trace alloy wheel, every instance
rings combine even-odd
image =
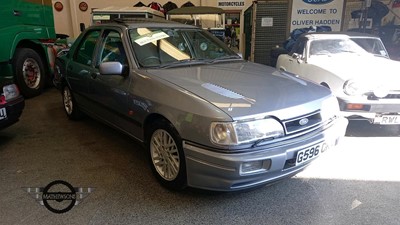
[[[70,91],[68,87],[65,87],[63,93],[63,97],[64,107],[67,114],[70,115],[73,113],[73,105],[72,96]]]
[[[150,147],[151,160],[158,174],[164,179],[168,181],[172,181],[178,176],[180,168],[180,161],[178,147],[175,142],[171,135],[165,130],[159,129],[154,132],[151,138]]]

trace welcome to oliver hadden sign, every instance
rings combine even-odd
[[[332,29],[332,31],[340,31],[342,22],[342,17],[344,4],[344,0],[293,0],[292,6],[292,10],[290,27],[290,31],[299,28],[304,28],[312,26],[330,26]]]

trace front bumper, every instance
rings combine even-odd
[[[1,106],[0,105],[0,109],[3,109],[3,113],[5,108],[5,113],[1,115],[0,116],[0,130],[9,126],[17,122],[19,119],[25,106],[25,102],[23,97],[21,96]]]
[[[326,143],[330,147],[337,145],[339,141],[345,134],[348,122],[346,118],[339,118],[331,126],[306,138],[296,138],[292,141],[283,145],[275,146],[263,146],[251,151],[240,153],[225,153],[210,151],[185,141],[183,145],[186,161],[188,186],[204,189],[220,191],[235,191],[249,188],[274,182],[283,178],[290,177],[296,174],[306,167],[313,159],[303,164],[296,166],[294,162],[298,151],[322,142]],[[261,161],[263,165],[267,165],[263,169],[259,169],[252,172],[243,173],[242,169],[245,162]]]
[[[368,120],[373,123],[375,119],[383,115],[400,115],[400,99],[393,99],[387,98],[377,99],[371,100],[363,98],[356,98],[352,99],[346,98],[338,98],[338,100],[342,116],[346,117],[351,120]],[[349,109],[349,105],[359,105],[360,109]]]

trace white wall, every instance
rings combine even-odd
[[[84,0],[88,5],[88,9],[86,12],[82,12],[79,8],[79,4],[83,0],[52,0],[53,4],[58,1],[64,5],[64,8],[60,13],[53,9],[56,33],[62,33],[67,34],[72,37],[76,37],[80,34],[79,23],[84,23],[87,27],[90,23],[91,19],[91,9],[96,8],[101,8],[113,5],[114,6],[131,6],[135,5],[138,1],[122,0]],[[194,5],[199,6],[217,6],[218,0],[190,0]],[[244,10],[252,4],[252,0],[244,0],[246,6],[242,7],[223,7],[224,10]],[[189,0],[173,0],[173,2],[179,7]],[[163,5],[171,0],[158,0],[157,2]],[[148,0],[140,1],[146,5],[154,1]],[[241,25],[242,23],[242,18],[241,19]]]

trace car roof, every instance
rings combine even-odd
[[[301,35],[310,39],[331,38],[335,37],[350,38],[378,38],[380,37],[371,34],[356,32],[313,32],[309,33],[305,33]]]
[[[163,19],[155,18],[129,18],[127,19],[117,19],[110,23],[98,24],[91,26],[92,27],[105,27],[116,26],[128,28],[152,27],[156,27],[175,28],[192,28],[201,29],[195,26],[189,25],[188,25],[173,21]]]

